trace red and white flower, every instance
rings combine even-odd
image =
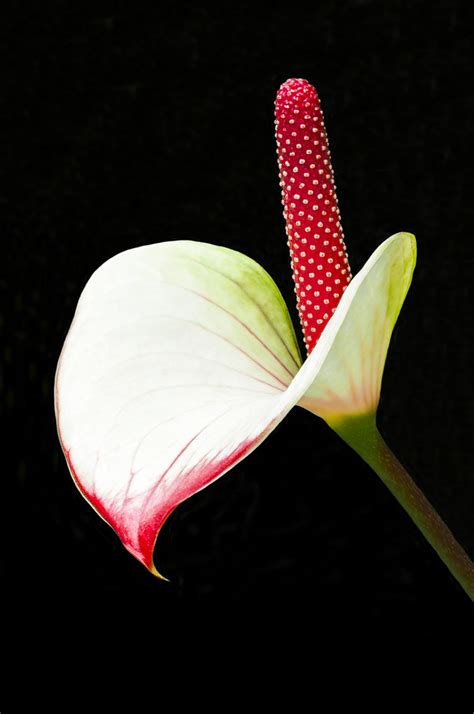
[[[153,551],[157,535],[173,508],[224,474],[260,444],[296,404],[320,416],[350,443],[355,441],[353,424],[375,423],[384,363],[392,331],[411,281],[416,257],[415,237],[407,233],[398,233],[381,244],[360,272],[351,280],[339,215],[328,146],[319,100],[313,87],[303,80],[291,79],[280,88],[276,102],[276,134],[284,210],[299,311],[309,357],[303,362],[285,302],[272,278],[252,259],[224,247],[189,241],[164,242],[128,250],[110,259],[92,275],[82,294],[58,364],[55,389],[55,403],[59,436],[74,482],[91,505],[113,527],[128,550],[154,574]]]

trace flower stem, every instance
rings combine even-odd
[[[471,599],[474,600],[474,564],[428,500],[386,444],[376,426],[375,414],[371,414],[337,420],[328,420],[329,425],[373,468],[415,523]]]

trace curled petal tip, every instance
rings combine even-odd
[[[170,582],[169,578],[166,577],[161,574],[156,568],[153,562],[150,567],[148,567],[149,572],[159,580],[166,582]]]

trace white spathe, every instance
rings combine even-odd
[[[127,549],[156,574],[153,564],[153,548],[157,533],[172,509],[230,469],[259,444],[297,403],[331,421],[345,416],[368,413],[376,409],[389,339],[410,283],[416,257],[415,239],[408,233],[398,233],[384,242],[350,283],[318,343],[303,366],[286,304],[272,279],[257,263],[240,253],[222,247],[190,241],[169,242],[132,249],[110,259],[95,272],[84,289],[58,364],[55,393],[58,431],[73,476],[82,493],[118,533]]]

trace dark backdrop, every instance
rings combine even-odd
[[[191,238],[232,247],[252,256],[270,272],[291,305],[293,296],[280,202],[273,131],[273,100],[279,85],[290,76],[305,77],[317,86],[325,112],[352,270],[357,271],[380,242],[399,229],[416,233],[420,256],[413,284],[392,341],[384,382],[379,424],[388,441],[468,550],[474,556],[472,409],[472,267],[474,114],[472,30],[460,2],[324,0],[301,12],[291,5],[260,12],[246,3],[225,11],[163,4],[132,10],[129,3],[110,10],[79,11],[69,2],[46,2],[23,12],[12,2],[2,27],[6,74],[2,87],[6,156],[2,161],[2,327],[4,331],[2,403],[12,432],[3,449],[12,462],[2,475],[16,486],[11,532],[4,542],[9,585],[29,602],[135,598],[159,617],[160,608],[196,603],[261,608],[272,602],[285,614],[296,604],[308,622],[332,621],[349,612],[365,621],[410,616],[465,622],[471,610],[466,596],[371,470],[320,421],[296,408],[263,445],[225,477],[181,506],[164,527],[155,555],[162,571],[172,579],[169,585],[154,580],[125,550],[74,489],[56,437],[52,393],[55,365],[79,295],[90,274],[105,260],[123,249],[158,241]]]

